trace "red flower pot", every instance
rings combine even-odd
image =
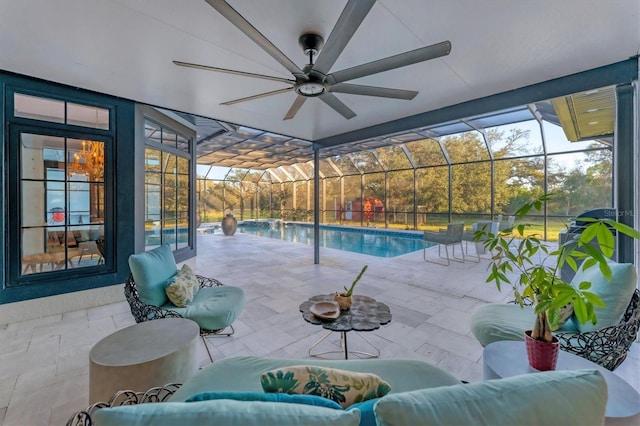
[[[525,340],[528,358],[530,366],[537,370],[542,371],[555,370],[560,346],[558,340],[554,335],[552,343],[549,343],[531,338],[531,330],[527,330],[525,333]]]

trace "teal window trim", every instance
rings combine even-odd
[[[21,209],[22,204],[21,187],[23,180],[20,175],[20,137],[23,133],[64,138],[89,139],[105,143],[105,165],[112,164],[113,143],[112,138],[85,133],[49,129],[45,127],[23,125],[9,123],[9,157],[17,160],[12,160],[12,165],[19,166],[10,173],[9,180],[9,193],[15,207],[7,212],[9,235],[8,246],[14,248],[6,263],[8,267],[6,286],[13,287],[60,279],[77,279],[84,276],[100,274],[106,272],[114,272],[113,256],[105,256],[104,264],[91,267],[45,272],[41,274],[32,274],[26,275],[22,273],[22,258],[12,253],[22,253],[22,236]],[[105,167],[104,185],[105,191],[105,212],[104,235],[106,240],[114,240],[112,220],[106,220],[114,217],[113,204],[113,185],[108,184],[112,179],[112,168]]]
[[[16,158],[7,157],[10,132],[8,124],[48,129],[52,131],[64,130],[84,134],[88,133],[101,140],[111,138],[113,142],[111,169],[104,173],[113,180],[113,189],[110,194],[111,200],[105,199],[105,203],[113,207],[112,223],[104,226],[112,226],[113,241],[107,243],[114,245],[117,240],[117,247],[108,248],[107,269],[101,273],[59,276],[46,281],[34,281],[24,285],[11,285],[9,270],[10,258],[13,252],[19,253],[19,247],[7,247],[8,237],[6,215],[0,216],[0,237],[3,243],[0,249],[0,305],[20,301],[102,287],[123,283],[129,274],[128,257],[134,250],[134,205],[135,195],[131,190],[134,173],[134,134],[135,105],[132,101],[6,72],[0,71],[0,138],[5,149],[0,151],[0,171],[3,176],[3,184],[0,190],[0,207],[5,211],[15,208],[17,200],[15,192],[8,184],[11,173],[15,173]],[[64,125],[44,121],[13,117],[13,95],[16,91],[20,93],[51,98],[109,110],[109,130],[73,125]]]
[[[175,123],[171,118],[149,107],[140,105],[141,122],[148,121],[162,128],[183,136],[189,141],[189,146],[188,150],[183,150],[152,140],[150,140],[145,137],[141,149],[144,151],[149,148],[180,157],[188,160],[190,169],[188,178],[189,180],[189,197],[188,201],[189,209],[189,221],[188,242],[187,246],[177,248],[175,244],[172,244],[172,249],[177,262],[181,262],[195,256],[197,252],[196,224],[197,220],[196,214],[197,210],[195,193],[197,185],[196,180],[196,174],[195,135],[189,135],[187,129],[181,129],[180,125]],[[146,185],[143,186],[145,201],[143,205],[146,210]],[[146,173],[144,170],[142,174],[142,180],[146,179]],[[145,157],[144,152],[142,157]]]

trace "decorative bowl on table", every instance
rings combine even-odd
[[[327,320],[334,320],[338,318],[340,314],[340,308],[337,302],[329,301],[323,301],[321,302],[317,302],[310,306],[310,312],[316,317],[320,319]]]

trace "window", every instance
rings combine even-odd
[[[111,109],[30,94],[15,92],[9,94],[11,100],[10,131],[11,159],[15,172],[11,174],[11,190],[17,201],[16,213],[10,212],[10,247],[16,248],[8,285],[12,286],[41,282],[54,274],[60,279],[66,273],[76,276],[79,271],[106,271],[104,247],[109,244],[105,231],[108,208],[105,193],[106,150],[113,142],[110,122]]]
[[[104,184],[104,141],[86,140],[23,131],[19,133],[20,153],[20,205],[21,276],[97,266],[103,263],[102,244],[104,240],[105,209]]]
[[[0,305],[20,301],[92,289],[124,282],[129,274],[128,257],[134,250],[135,196],[129,183],[134,181],[135,151],[135,119],[133,102],[38,80],[9,75],[0,75],[0,82],[4,88],[2,99],[3,129],[3,206],[5,213],[0,220],[5,250],[1,270],[4,285],[0,288]]]
[[[190,142],[188,137],[151,120],[145,118],[145,133],[147,146],[145,150],[145,248],[148,250],[163,244],[170,244],[173,251],[192,246],[190,239],[190,189],[191,159],[189,151]]]
[[[56,123],[61,123],[92,128],[108,130],[110,114],[108,109],[40,97],[18,93],[14,93],[14,117],[26,118]]]

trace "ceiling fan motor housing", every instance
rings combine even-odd
[[[326,85],[323,81],[325,76],[319,76],[312,72],[314,56],[318,55],[324,44],[323,36],[311,33],[301,34],[298,41],[304,52],[304,54],[309,56],[309,64],[305,66],[304,71],[307,75],[308,79],[297,79],[295,90],[297,94],[307,97],[313,97],[322,95],[327,89]]]
[[[301,35],[298,40],[299,44],[302,48],[305,55],[317,55],[320,51],[324,45],[324,41],[323,37],[317,34],[307,33]]]

